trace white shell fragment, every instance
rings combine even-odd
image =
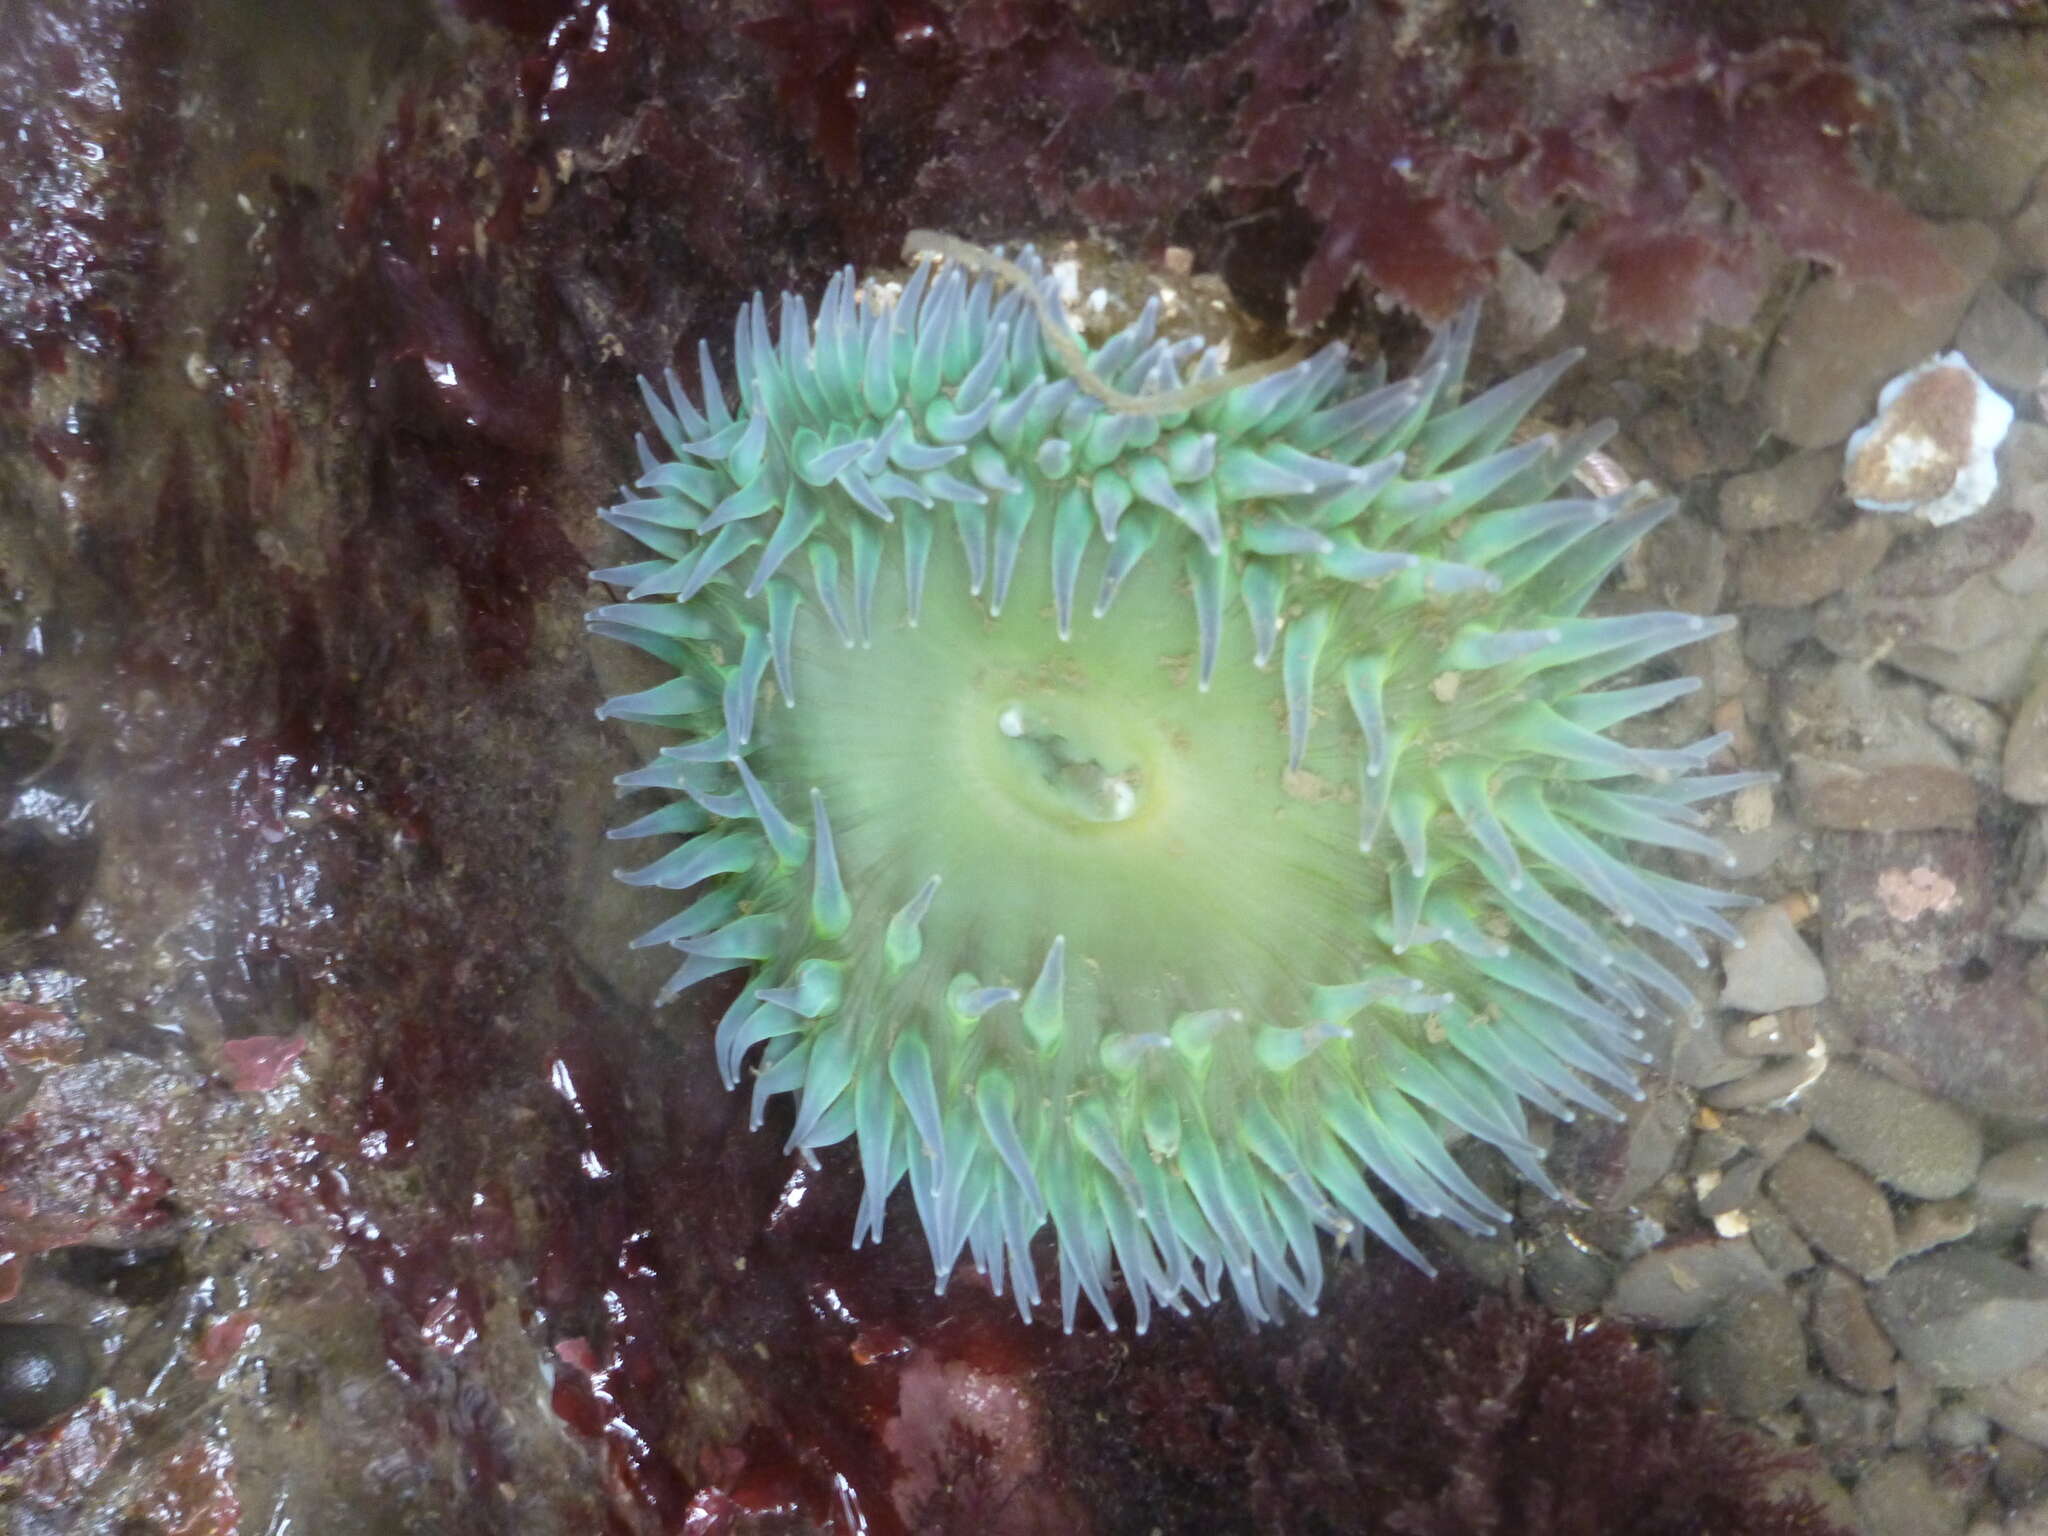
[[[1996,451],[2014,420],[2013,406],[1982,379],[1958,351],[1933,357],[1889,381],[1879,395],[1877,415],[1848,439],[1844,465],[1844,486],[1855,505],[1870,512],[1913,513],[1939,527],[1983,510],[1997,484]]]

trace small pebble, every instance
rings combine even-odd
[[[1956,347],[1991,384],[2017,395],[2039,388],[2048,369],[2048,332],[2034,315],[1996,283],[1987,283],[1978,291],[1956,335]]]
[[[1746,1222],[1749,1237],[1775,1276],[1788,1279],[1812,1269],[1818,1262],[1817,1257],[1776,1204],[1767,1197],[1758,1196],[1739,1214]]]
[[[1844,1269],[1829,1267],[1811,1289],[1810,1318],[1815,1341],[1830,1372],[1845,1385],[1862,1392],[1889,1391],[1895,1382],[1895,1349],[1871,1313],[1861,1281]]]
[[[1741,1209],[1752,1201],[1758,1191],[1768,1165],[1753,1153],[1746,1153],[1724,1169],[1714,1170],[1700,1177],[1695,1185],[1696,1199],[1701,1214],[1710,1219]]]
[[[1735,605],[1746,608],[1801,608],[1819,602],[1868,576],[1883,560],[1898,532],[1893,522],[1879,517],[1860,517],[1844,525],[1774,529],[1740,542],[1733,573]]]
[[[1778,1289],[1778,1279],[1747,1237],[1727,1240],[1695,1239],[1676,1242],[1641,1255],[1623,1268],[1608,1304],[1610,1311],[1631,1320],[1655,1327],[1678,1328],[1696,1326],[1734,1297]]]
[[[2037,805],[2048,804],[2048,676],[2034,683],[2016,711],[2005,744],[2002,766],[2003,787],[2007,796],[2022,803]]]
[[[1805,834],[1797,822],[1786,818],[1754,830],[1748,830],[1737,824],[1719,831],[1718,839],[1736,862],[1726,867],[1722,877],[1730,884],[1740,884],[1765,874],[1800,843]],[[1765,786],[1750,786],[1761,790]]]
[[[1870,1278],[1884,1273],[1897,1259],[1898,1243],[1891,1210],[1882,1190],[1864,1172],[1820,1145],[1809,1141],[1791,1149],[1770,1172],[1767,1190],[1800,1234],[1825,1254],[1856,1273]]]
[[[1966,763],[1973,775],[1981,777],[1980,767],[1986,769],[1997,762],[2004,748],[2008,727],[2000,715],[1982,702],[1957,693],[1944,691],[1936,695],[1928,704],[1928,721],[1962,752]]]
[[[2006,1431],[2048,1448],[2048,1361],[2008,1375],[2003,1379],[1972,1391],[1966,1399]]]
[[[1855,1392],[1826,1377],[1813,1376],[1799,1394],[1799,1405],[1814,1442],[1824,1448],[1837,1466],[1859,1465],[1890,1446],[1893,1406],[1888,1396]]]
[[[1717,1109],[1734,1110],[1781,1104],[1803,1089],[1819,1075],[1823,1064],[1807,1055],[1785,1059],[1736,1081],[1723,1084],[1703,1094],[1704,1102]]]
[[[1923,1440],[1937,1403],[1937,1394],[1931,1383],[1908,1362],[1901,1361],[1897,1366],[1895,1383],[1892,1395],[1895,1409],[1892,1438],[1895,1446],[1909,1450]]]
[[[1824,968],[1783,907],[1773,902],[1744,914],[1737,925],[1744,942],[1741,948],[1730,947],[1723,952],[1724,986],[1719,1006],[1767,1015],[1777,1010],[1816,1005],[1825,1000],[1828,988]]]
[[[1992,1426],[1990,1419],[1985,1414],[1962,1403],[1951,1403],[1937,1408],[1927,1426],[1929,1441],[1951,1449],[1971,1449],[1989,1444]]]
[[[1899,1451],[1870,1466],[1851,1492],[1857,1514],[1859,1536],[1962,1536],[1967,1522],[1967,1506],[1960,1494],[1937,1483],[1923,1454]]]
[[[1532,1245],[1527,1264],[1528,1281],[1533,1292],[1556,1315],[1568,1317],[1596,1311],[1614,1289],[1615,1266],[1605,1255],[1577,1240],[1560,1224],[1549,1229]]]
[[[1669,483],[1681,483],[1695,480],[1715,469],[1713,454],[1692,419],[1692,413],[1675,406],[1655,406],[1632,420],[1628,428],[1628,437],[1651,458],[1655,470]]]
[[[2048,1137],[2037,1137],[2032,1141],[2023,1141],[1987,1158],[1976,1176],[1976,1201],[1989,1210],[2039,1210],[2048,1204]]]
[[[1688,1152],[1685,1171],[1690,1175],[1695,1176],[1725,1167],[1748,1149],[1747,1144],[1730,1130],[1718,1124],[1704,1126],[1696,1132]]]
[[[1975,1122],[1953,1107],[1922,1092],[1850,1062],[1838,1060],[1801,1094],[1800,1103],[1812,1118],[1816,1131],[1843,1155],[1892,1188],[1921,1199],[1942,1199],[1969,1189],[1982,1160],[1982,1135]]]
[[[1818,516],[1839,484],[1839,456],[1829,450],[1810,450],[1795,453],[1771,467],[1732,476],[1721,484],[1718,494],[1718,515],[1721,526],[1729,532],[1744,533],[1809,521]]]
[[[1796,1306],[1779,1289],[1737,1297],[1690,1336],[1679,1354],[1678,1375],[1689,1399],[1703,1406],[1720,1408],[1746,1418],[1760,1418],[1790,1404],[1807,1381],[1805,1338]]]
[[[1896,832],[1945,829],[1962,830],[1976,826],[1981,796],[1977,783],[1960,765],[1935,762],[1838,761],[1817,755],[1795,753],[1791,759],[1794,799],[1802,818],[1810,827],[1855,832]]]
[[[1800,645],[1814,636],[1817,619],[1810,608],[1759,608],[1744,615],[1739,635],[1745,660],[1755,669],[1764,673],[1774,673],[1786,665]]]
[[[1757,1057],[1801,1055],[1811,1049],[1817,1037],[1815,1010],[1807,1007],[1788,1007],[1730,1024],[1724,1032],[1724,1042],[1732,1054]]]
[[[1996,1436],[1996,1461],[1993,1468],[1993,1486],[1999,1497],[2012,1506],[2028,1505],[2038,1498],[2048,1498],[2048,1447],[2008,1432]],[[2036,1536],[2048,1536],[2047,1527]]]
[[[1999,1380],[2048,1357],[2048,1280],[1975,1247],[1955,1246],[1905,1262],[1871,1290],[1872,1310],[1903,1356],[1938,1386],[1978,1386]]]
[[[1970,1199],[1959,1197],[1950,1200],[1919,1203],[1908,1210],[1898,1221],[1900,1257],[1908,1257],[1966,1238],[1978,1229],[1979,1223],[1977,1210]]]
[[[2048,811],[2040,811],[2022,836],[2017,883],[2022,896],[2018,908],[2006,925],[2006,931],[2013,938],[2036,944],[2048,942]],[[2048,994],[2048,950],[2038,951],[2030,964],[2030,985],[2036,993]],[[2033,974],[2038,974],[2038,982],[2033,981]]]
[[[1806,1138],[1811,1128],[1810,1118],[1797,1109],[1769,1109],[1731,1114],[1724,1122],[1724,1128],[1769,1163],[1773,1163]]]
[[[1758,1058],[1737,1056],[1727,1050],[1721,1032],[1710,1027],[1679,1027],[1673,1039],[1672,1073],[1678,1081],[1696,1090],[1713,1088],[1742,1078],[1758,1070]]]

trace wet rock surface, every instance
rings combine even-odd
[[[94,1372],[89,1343],[76,1329],[56,1324],[0,1323],[0,1428],[19,1430],[37,1429],[81,1402],[92,1385]]]

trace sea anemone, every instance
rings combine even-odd
[[[1676,612],[1581,616],[1608,572],[1674,505],[1645,494],[1556,495],[1607,429],[1514,439],[1524,415],[1572,359],[1554,359],[1460,403],[1476,317],[1448,324],[1408,379],[1351,369],[1344,348],[1230,374],[1202,339],[1160,340],[1158,302],[1092,353],[1072,334],[1043,265],[929,237],[900,292],[836,275],[812,318],[800,297],[745,305],[734,330],[735,405],[700,343],[701,394],[642,386],[666,456],[640,440],[641,478],[604,516],[654,555],[595,575],[631,598],[593,611],[590,628],[652,652],[674,676],[604,704],[600,717],[670,728],[683,739],[617,783],[666,793],[664,805],[610,835],[684,840],[622,880],[696,896],[635,942],[683,954],[662,1000],[729,970],[747,974],[714,1039],[728,1086],[751,1069],[754,1124],[777,1094],[795,1098],[787,1147],[806,1156],[853,1136],[866,1183],[853,1240],[881,1237],[888,1196],[907,1175],[941,1289],[963,1253],[1028,1316],[1042,1297],[1032,1241],[1051,1222],[1066,1326],[1083,1294],[1110,1327],[1118,1271],[1141,1331],[1155,1303],[1181,1311],[1230,1289],[1255,1320],[1287,1298],[1312,1312],[1324,1279],[1320,1229],[1422,1258],[1382,1201],[1480,1230],[1508,1217],[1446,1151],[1447,1135],[1479,1137],[1553,1194],[1524,1112],[1616,1114],[1602,1090],[1634,1096],[1644,1020],[1690,1013],[1694,994],[1656,953],[1666,946],[1705,966],[1698,932],[1733,941],[1727,895],[1633,861],[1630,842],[1724,859],[1696,806],[1759,776],[1702,772],[1727,737],[1669,750],[1618,742],[1609,729],[1692,691],[1694,678],[1594,687],[1733,623]]]

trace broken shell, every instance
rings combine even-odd
[[[1938,527],[1971,515],[1987,505],[1997,480],[1995,453],[2014,419],[2014,408],[1975,372],[1959,352],[1936,356],[1891,380],[1879,394],[1877,415],[1847,441],[1843,483],[1854,504],[1867,511],[1913,513]]]

